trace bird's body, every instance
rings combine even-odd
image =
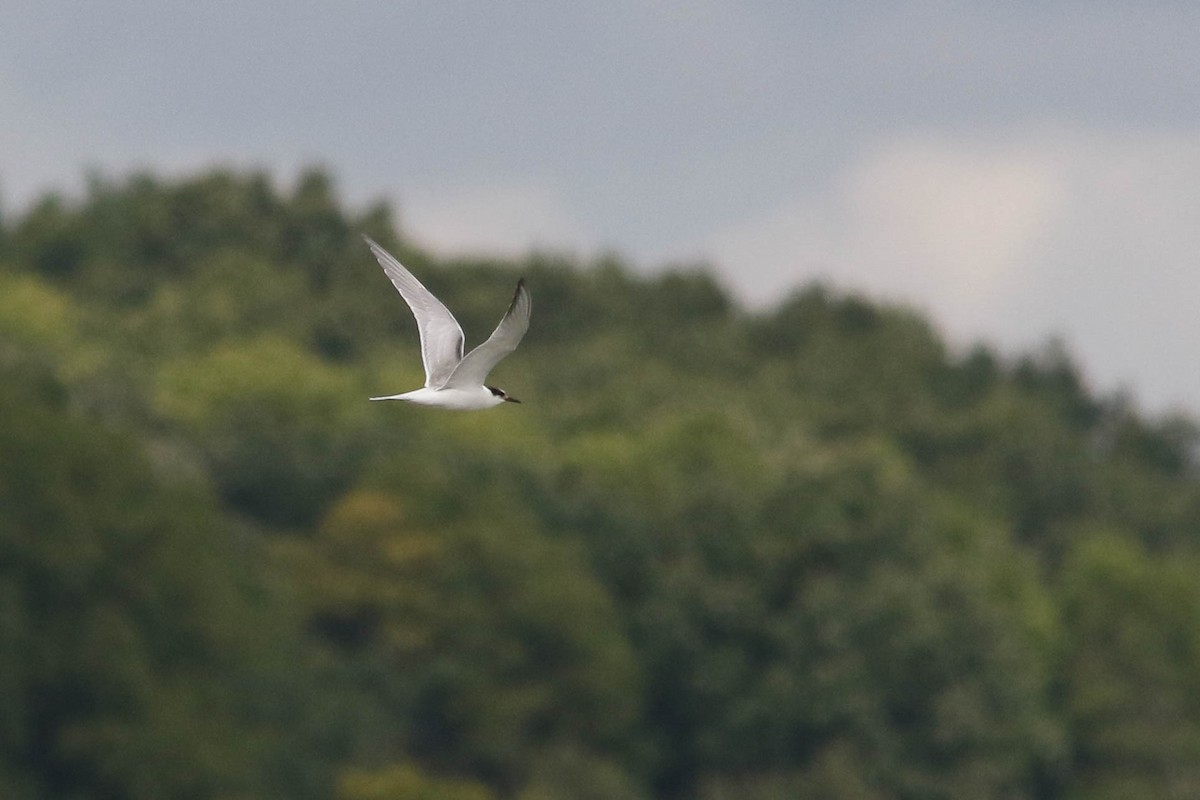
[[[409,306],[417,322],[427,383],[423,388],[395,395],[372,397],[371,400],[400,400],[421,405],[457,410],[481,410],[508,402],[520,402],[500,389],[484,385],[484,380],[498,362],[515,350],[528,328],[532,301],[522,279],[518,284],[509,308],[492,335],[483,343],[464,356],[464,337],[460,326],[448,309],[393,257],[368,237],[364,237],[388,277]]]
[[[480,410],[505,403],[507,398],[496,395],[487,387],[481,386],[476,389],[463,389],[445,388],[439,389],[423,388],[395,395],[369,398],[373,401],[392,400],[400,400],[416,404],[456,410]],[[507,402],[521,402],[508,397]]]

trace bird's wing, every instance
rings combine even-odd
[[[445,384],[463,357],[464,336],[461,327],[449,310],[391,255],[369,237],[363,236],[392,283],[409,306],[417,322],[421,344],[422,359],[426,376],[425,387],[438,388]]]
[[[446,388],[468,388],[482,385],[487,376],[500,361],[516,349],[529,327],[531,308],[531,298],[522,278],[518,283],[510,306],[495,330],[487,340],[475,348],[462,359],[445,384]]]

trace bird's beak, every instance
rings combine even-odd
[[[513,397],[509,396],[505,396],[504,399],[506,402],[517,403],[520,405],[521,401]]]

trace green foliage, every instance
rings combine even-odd
[[[0,587],[0,675],[5,711],[0,737],[0,775],[11,776],[38,796],[110,796],[136,798],[245,796],[279,784],[303,797],[319,793],[319,760],[306,767],[295,753],[302,737],[301,688],[288,659],[300,644],[262,571],[263,562],[252,546],[235,541],[207,496],[157,479],[130,439],[70,417],[16,373],[6,370],[0,383]]]
[[[341,657],[358,661],[359,679],[387,687],[386,696],[400,705],[407,723],[404,737],[408,750],[442,767],[482,775],[508,785],[517,784],[540,747],[549,742],[571,741],[604,746],[627,734],[637,712],[636,664],[605,591],[588,573],[575,548],[529,527],[498,529],[491,521],[502,512],[486,498],[465,518],[433,534],[410,519],[398,496],[361,490],[348,495],[332,510],[313,542],[284,542],[284,553],[302,575],[309,622]]]
[[[1109,535],[1081,543],[1068,564],[1064,584],[1067,621],[1068,709],[1076,736],[1074,762],[1077,788],[1069,796],[1093,798],[1141,797],[1192,798],[1200,787],[1200,585],[1196,581],[1200,563],[1195,557],[1166,561],[1148,555],[1127,539]]]
[[[1094,397],[1060,344],[1011,361],[984,346],[956,355],[917,313],[811,285],[760,314],[739,309],[712,278],[697,268],[641,278],[615,257],[438,260],[395,233],[385,204],[347,214],[327,173],[309,169],[285,192],[263,174],[219,170],[181,180],[92,178],[83,198],[49,197],[2,223],[0,250],[0,795],[17,798],[414,798],[548,800],[624,799],[1037,800],[1196,796],[1200,782],[1200,620],[1196,424],[1187,418],[1146,419],[1122,397]],[[471,344],[491,331],[518,275],[526,276],[538,306],[527,342],[492,377],[525,404],[466,416],[365,400],[421,383],[414,323],[358,237],[362,231],[385,243],[458,313]]]
[[[308,524],[348,481],[361,443],[356,420],[362,413],[346,404],[346,398],[362,395],[352,377],[304,352],[285,339],[266,338],[220,347],[203,355],[164,363],[159,375],[156,407],[161,415],[188,431],[212,469],[222,495],[233,508],[275,525]]]

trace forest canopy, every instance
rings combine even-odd
[[[347,210],[324,171],[308,170],[286,189],[263,173],[216,170],[185,178],[93,178],[80,198],[49,195],[0,223],[0,797],[116,800],[299,798],[350,800],[728,800],[900,800],[1192,798],[1200,794],[1200,492],[1194,420],[1146,417],[1122,396],[1098,396],[1060,345],[1023,355],[953,347],[916,311],[810,283],[763,312],[744,309],[702,269],[642,274],[615,257],[446,258],[420,248],[397,229],[387,204]],[[360,238],[365,232],[394,253],[459,316],[471,345],[489,333],[520,275],[534,295],[533,324],[524,344],[492,377],[525,403],[470,415],[365,401],[422,383],[415,325]]]

